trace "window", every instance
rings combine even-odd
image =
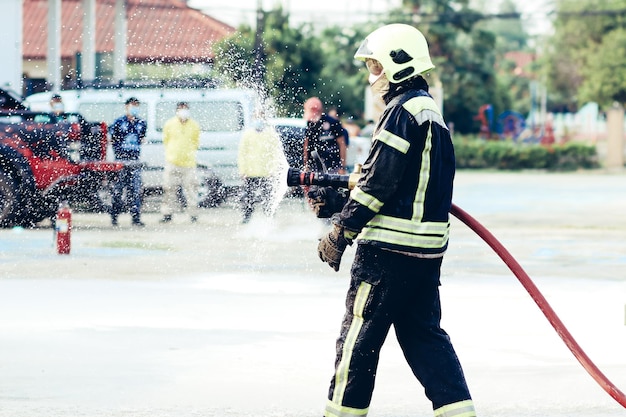
[[[189,108],[191,113],[191,117],[198,122],[202,131],[207,132],[234,132],[242,130],[244,122],[243,107],[241,103],[237,101],[189,101]],[[166,121],[175,115],[177,101],[171,101],[169,102],[163,101],[157,104],[156,109],[156,129],[161,132]]]
[[[21,123],[23,120],[21,116],[13,115],[3,115],[1,116],[0,117],[0,123],[5,124],[14,124]]]
[[[32,119],[34,122],[43,123],[53,123],[52,117],[48,114],[37,114],[33,115]]]
[[[86,120],[95,121],[103,121],[109,125],[110,125],[118,118],[126,114],[126,110],[124,102],[121,99],[120,103],[80,103],[79,108],[79,112]],[[148,109],[145,103],[139,106],[140,109],[139,118],[147,120],[147,115]]]

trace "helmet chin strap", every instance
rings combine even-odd
[[[382,73],[378,75],[375,75],[371,73],[369,74],[368,81],[370,85],[371,86],[382,77],[384,76],[384,72],[380,72]]]

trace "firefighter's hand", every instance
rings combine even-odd
[[[347,201],[347,195],[340,192],[330,187],[311,187],[307,194],[310,203],[315,213],[318,218],[330,218],[335,213],[340,212]]]
[[[341,226],[333,225],[333,229],[328,235],[321,239],[318,245],[318,254],[321,260],[327,263],[336,271],[338,271],[340,266],[341,258],[347,246],[352,244],[352,241],[347,239],[344,235],[344,230]]]

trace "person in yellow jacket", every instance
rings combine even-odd
[[[165,156],[163,201],[161,207],[162,223],[171,222],[174,208],[177,203],[177,188],[181,186],[187,203],[186,208],[192,222],[196,222],[198,218],[198,186],[196,172],[196,156],[200,141],[200,126],[196,121],[190,118],[189,106],[187,102],[178,102],[176,110],[176,115],[168,120],[163,127],[163,142],[165,149]]]
[[[261,204],[266,214],[270,212],[272,199],[274,192],[274,181],[281,167],[281,161],[286,163],[279,135],[274,128],[266,124],[263,120],[259,118],[254,128],[244,131],[239,147],[238,156],[238,169],[243,181],[240,198],[240,204],[243,216],[243,223],[248,223],[257,204]]]

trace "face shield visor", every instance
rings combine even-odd
[[[374,59],[369,58],[365,60],[366,66],[370,74],[368,80],[371,85],[385,72],[380,62]]]

